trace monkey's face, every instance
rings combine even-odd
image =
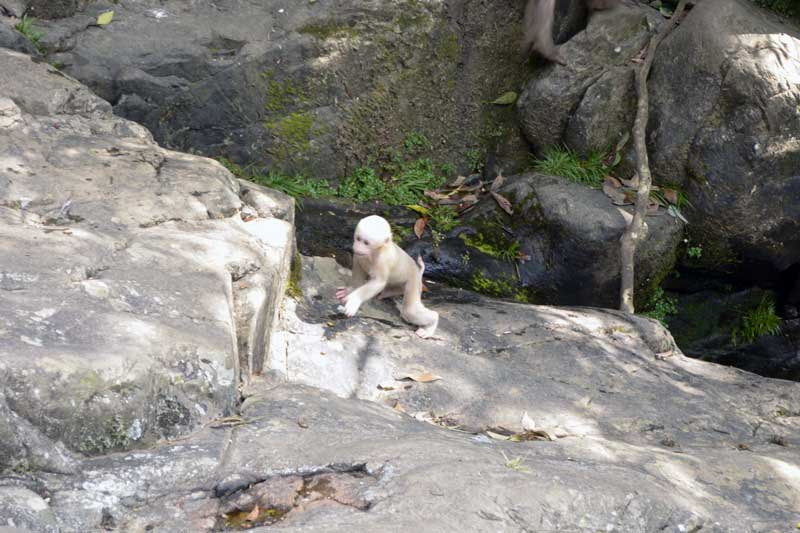
[[[371,241],[368,235],[365,235],[361,232],[357,231],[354,236],[353,249],[353,254],[360,256],[368,256],[373,248],[375,243]]]

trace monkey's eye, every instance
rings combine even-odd
[[[369,242],[365,240],[363,241],[364,245],[369,246]]]

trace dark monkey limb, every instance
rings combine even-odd
[[[548,60],[562,64],[566,64],[553,40],[553,25],[555,4],[556,0],[527,0],[524,16],[524,33],[522,45],[522,52],[526,57],[535,51]],[[589,10],[602,10],[612,8],[618,4],[620,0],[583,0]]]

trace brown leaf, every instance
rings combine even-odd
[[[245,521],[253,522],[257,520],[259,516],[260,512],[259,506],[257,504],[245,518]]]
[[[428,372],[423,371],[419,373],[407,373],[398,375],[395,379],[399,381],[409,380],[414,381],[420,383],[427,383],[432,382],[443,379],[442,377]]]
[[[426,227],[427,221],[427,217],[421,217],[416,220],[414,227],[414,232],[418,239],[421,239],[424,233]]]
[[[465,203],[470,204],[475,203],[479,200],[478,199],[477,195],[473,194],[472,194],[464,196],[460,199],[460,203]]]
[[[663,191],[664,198],[670,203],[677,206],[678,200],[678,193],[676,189],[665,188]]]
[[[639,177],[637,173],[635,173],[629,180],[621,179],[622,184],[626,186],[634,189],[638,189],[640,181]]]
[[[626,193],[618,188],[614,183],[615,179],[608,177],[604,180],[603,191],[606,196],[610,198],[615,205],[626,205]]]
[[[495,192],[500,189],[500,188],[503,184],[505,181],[505,177],[502,176],[502,173],[499,173],[493,181],[490,187],[490,192]]]
[[[510,215],[513,215],[513,209],[511,204],[509,200],[504,197],[493,191],[490,192],[492,196],[498,204],[504,211]]]
[[[623,184],[618,179],[612,176],[606,176],[604,180],[604,187],[607,185],[612,187],[616,189],[620,188]]]
[[[451,195],[449,194],[445,195],[433,190],[425,190],[424,195],[436,201],[439,201],[447,199]]]
[[[465,183],[466,179],[466,177],[460,174],[452,184],[449,185],[452,187],[458,187],[464,183]]]

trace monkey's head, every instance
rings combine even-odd
[[[353,254],[361,256],[368,256],[374,251],[382,247],[391,241],[391,229],[389,223],[383,218],[377,215],[373,215],[361,219],[357,225],[354,235],[353,248]]]

